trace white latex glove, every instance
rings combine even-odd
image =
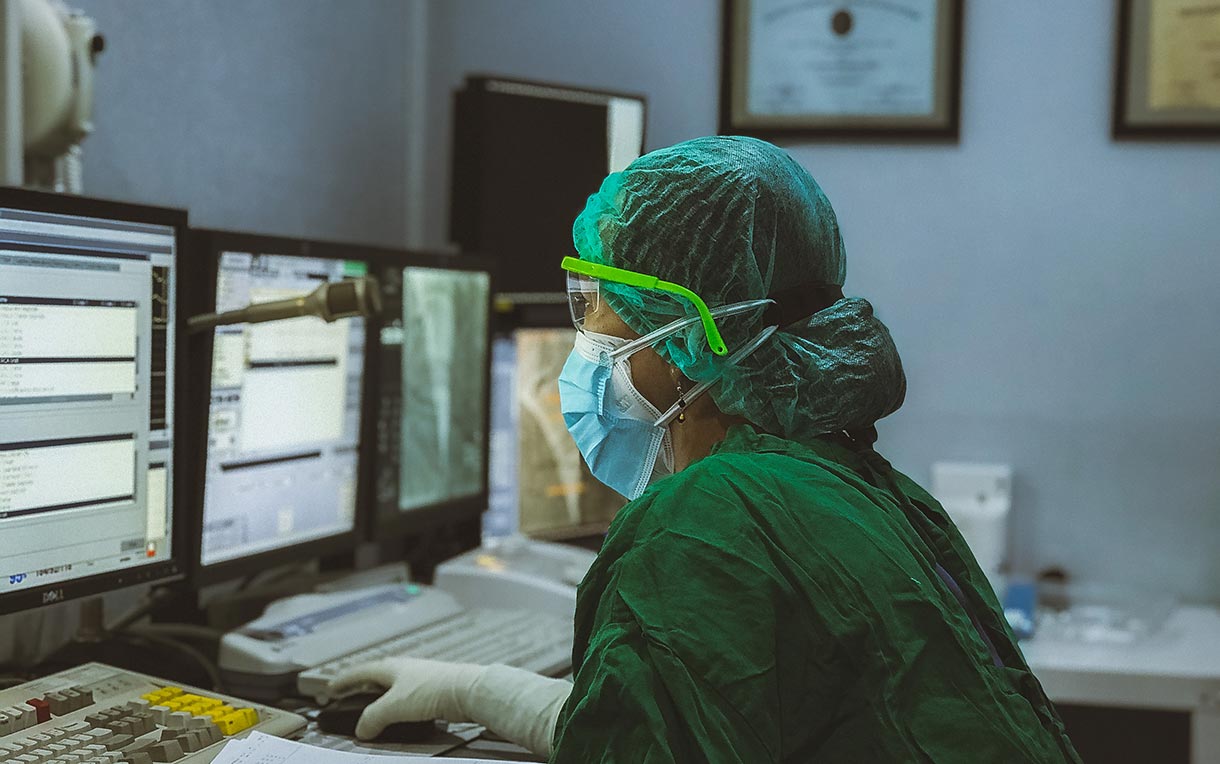
[[[364,685],[377,685],[387,688],[386,692],[364,710],[356,728],[357,738],[373,739],[393,722],[443,719],[452,722],[475,722],[541,756],[549,756],[553,734],[558,715],[572,688],[570,683],[502,665],[482,666],[408,658],[392,658],[349,669],[330,683],[331,697],[343,695]]]

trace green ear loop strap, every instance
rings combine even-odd
[[[711,351],[718,356],[727,355],[727,348],[718,329],[707,305],[696,293],[681,285],[661,280],[657,277],[587,261],[569,256],[563,259],[561,267],[565,270],[582,275],[644,289],[652,289],[669,292],[684,298],[692,303],[700,316]]]

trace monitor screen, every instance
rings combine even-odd
[[[0,207],[0,595],[41,588],[43,602],[58,601],[64,582],[172,562],[176,232],[173,226]]]
[[[519,534],[555,540],[603,534],[625,501],[620,495],[593,478],[565,424],[561,410],[557,379],[573,347],[576,330],[570,329],[521,329],[496,341],[493,357],[491,489],[489,511],[482,524],[485,539]]]
[[[303,317],[266,323],[223,326],[214,330],[200,553],[200,564],[206,567],[354,531],[357,502],[365,328],[363,319],[350,318],[328,323],[319,318]],[[253,303],[297,297],[313,291],[320,283],[363,275],[368,269],[363,261],[230,251],[218,253],[216,311],[236,310]]]
[[[379,467],[377,481],[377,499],[380,520],[391,521],[420,508],[485,496],[486,486],[488,348],[489,344],[490,275],[487,271],[413,266],[387,269],[380,275],[385,297],[385,320],[381,335],[381,408],[378,424]]]

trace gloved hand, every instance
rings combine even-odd
[[[466,699],[482,670],[481,666],[408,658],[397,658],[372,662],[346,671],[330,683],[331,696],[347,694],[363,685],[377,685],[388,689],[379,699],[365,708],[356,728],[356,735],[362,739],[373,739],[389,724],[400,721],[419,721],[442,719],[454,722],[472,722],[466,707]]]
[[[392,658],[349,669],[332,681],[329,688],[331,696],[340,696],[365,685],[378,685],[388,690],[364,710],[356,728],[356,735],[362,739],[373,739],[389,724],[400,721],[419,721],[439,718],[452,722],[475,722],[540,755],[548,756],[558,715],[573,686],[566,681],[546,678],[530,672],[501,665],[483,666],[408,658]]]

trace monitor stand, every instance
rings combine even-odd
[[[153,589],[148,600],[108,625],[103,596],[91,597],[78,603],[79,624],[72,638],[41,661],[35,669],[40,676],[91,662],[98,662],[200,686],[216,688],[219,675],[212,657],[220,636],[198,626],[183,625],[176,628],[153,625],[132,628],[132,624],[148,615],[165,595]]]

